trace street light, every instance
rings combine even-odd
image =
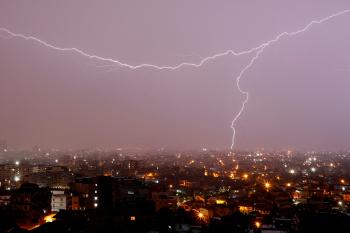
[[[255,224],[256,228],[260,228],[261,224],[259,221],[256,221]]]

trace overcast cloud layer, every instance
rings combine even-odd
[[[161,71],[148,68],[138,70],[116,69],[100,66],[108,64],[94,61],[70,52],[63,53],[51,50],[32,41],[0,38],[0,138],[6,139],[11,147],[30,148],[35,145],[60,148],[127,147],[192,149],[204,147],[226,149],[230,147],[232,134],[230,127],[231,121],[239,109],[244,97],[238,91],[235,85],[235,78],[253,55],[239,57],[227,56],[209,62],[199,69],[187,67],[174,71]],[[238,51],[254,47],[284,31],[294,31],[302,28],[313,19],[318,19],[345,9],[350,9],[350,2],[346,0],[312,1],[284,1],[276,0],[254,1],[134,1],[130,0],[124,1],[15,1],[0,1],[0,26],[16,32],[35,36],[60,47],[77,47],[89,53],[112,58],[134,65],[145,63],[161,65],[175,65],[184,61],[199,62],[201,58],[230,49]],[[256,149],[337,150],[350,149],[350,55],[350,13],[314,27],[310,31],[292,38],[285,38],[265,50],[253,67],[242,77],[241,88],[250,92],[250,102],[236,125],[237,129],[236,149]]]

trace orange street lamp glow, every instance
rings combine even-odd
[[[256,221],[255,224],[256,228],[260,228],[261,224],[260,222]]]
[[[49,215],[48,215],[44,217],[44,221],[47,223],[52,222],[56,220],[54,217],[56,214],[51,214]]]

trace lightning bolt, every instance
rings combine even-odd
[[[286,37],[291,37],[305,32],[309,30],[313,25],[317,24],[321,24],[330,20],[337,17],[341,16],[345,14],[350,13],[350,9],[347,9],[330,15],[324,18],[318,20],[314,20],[312,21],[302,28],[296,31],[290,32],[283,32],[278,35],[273,39],[266,42],[257,47],[257,51],[255,55],[250,61],[247,66],[244,67],[236,78],[236,84],[237,88],[241,94],[243,94],[245,97],[244,101],[243,101],[240,109],[233,119],[231,123],[231,128],[233,132],[231,148],[232,151],[234,149],[236,132],[235,124],[236,122],[240,117],[244,111],[247,103],[248,103],[249,99],[249,92],[242,89],[240,85],[240,81],[245,72],[248,71],[263,52],[265,48],[279,41],[281,38]]]
[[[152,64],[142,63],[144,64],[135,65],[127,64],[115,59],[102,57],[97,55],[87,53],[80,49],[74,47],[70,48],[58,47],[51,44],[36,37],[32,36],[27,36],[23,34],[15,33],[5,28],[0,28],[0,31],[4,32],[13,37],[21,38],[27,40],[31,40],[51,49],[64,52],[74,52],[90,59],[95,59],[101,61],[114,63],[115,65],[133,70],[144,68],[151,68],[159,70],[176,70],[181,68],[185,66],[189,66],[197,68],[201,67],[205,63],[211,60],[214,60],[220,57],[229,55],[230,54],[237,56],[248,54],[260,49],[262,46],[239,52],[236,52],[232,50],[228,50],[224,52],[203,58],[199,63],[195,63],[183,62],[177,65],[173,66],[161,66]]]
[[[306,32],[314,25],[321,24],[330,20],[348,13],[350,13],[350,9],[346,9],[318,20],[313,20],[299,30],[291,32],[283,32],[277,35],[275,38],[261,44],[259,46],[238,52],[230,49],[223,52],[208,56],[202,59],[197,63],[182,62],[174,66],[162,66],[145,63],[137,65],[132,65],[115,59],[103,57],[94,54],[90,54],[80,49],[74,47],[68,48],[62,47],[58,47],[36,37],[13,32],[5,28],[0,28],[0,32],[5,33],[11,37],[34,41],[44,46],[57,51],[66,52],[74,52],[87,58],[105,62],[111,62],[116,66],[122,68],[127,68],[133,70],[145,68],[151,68],[159,70],[176,70],[186,66],[198,68],[204,65],[205,63],[218,58],[229,55],[240,56],[248,54],[255,53],[248,64],[241,70],[235,80],[238,91],[245,97],[240,109],[231,122],[231,128],[233,132],[231,148],[234,149],[236,132],[235,125],[238,120],[244,111],[249,100],[249,92],[242,89],[240,85],[240,82],[243,76],[255,63],[266,48],[277,42],[284,37],[291,37]]]

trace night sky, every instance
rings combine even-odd
[[[132,70],[82,56],[76,53],[56,51],[31,40],[11,38],[9,34],[0,31],[0,139],[6,139],[11,148],[31,148],[35,145],[47,148],[113,148],[120,147],[190,149],[202,148],[229,149],[232,139],[231,122],[239,110],[245,97],[237,90],[235,79],[240,72],[251,60],[255,53],[239,56],[227,55],[207,62],[198,68],[186,66],[176,70],[161,70],[150,68]],[[88,53],[114,59],[133,65],[147,63],[162,66],[172,66],[184,62],[198,63],[203,58],[231,49],[237,51],[247,50],[274,38],[282,32],[299,30],[310,22],[350,8],[350,2],[346,0],[283,1],[279,0],[251,1],[238,0],[232,1],[179,0],[117,1],[53,1],[41,0],[33,1],[1,0],[0,5],[0,28],[5,28],[13,32],[36,37],[53,45],[66,48],[76,47]],[[321,24],[315,25],[306,32],[293,37],[286,37],[266,48],[254,65],[241,78],[241,88],[249,92],[249,101],[244,112],[236,123],[236,149],[346,150],[350,149],[350,29],[350,12]]]

